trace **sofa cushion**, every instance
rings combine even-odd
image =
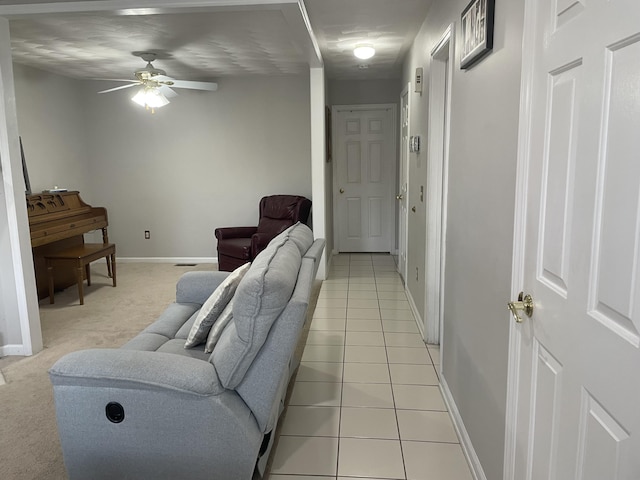
[[[209,355],[204,352],[203,346],[195,348],[184,349],[184,341],[180,339],[173,339],[166,342],[156,350],[161,353],[167,353],[194,358],[200,360],[207,361]]]
[[[312,230],[305,224],[297,222],[275,237],[272,241],[278,243],[285,239],[290,239],[295,243],[299,250],[301,255],[304,256],[314,241]]]
[[[191,303],[171,303],[165,310],[156,321],[147,327],[139,334],[127,342],[122,348],[130,350],[152,351],[156,351],[166,342],[176,337],[186,326],[190,327],[196,317],[200,305]]]
[[[265,341],[273,323],[280,315],[290,298],[294,288],[301,262],[301,255],[295,243],[286,236],[278,236],[254,260],[251,267],[238,286],[234,300],[233,313],[233,320],[224,330],[210,358],[224,387],[230,389],[235,388],[241,381]]]
[[[213,324],[217,319],[231,299],[234,295],[238,285],[243,277],[249,269],[250,264],[245,264],[232,272],[216,289],[202,306],[192,327],[183,348],[191,348],[205,341]]]
[[[235,300],[231,299],[217,320],[212,326],[208,335],[204,352],[210,354],[217,343],[224,329],[229,323],[233,317],[232,310],[234,301]]]
[[[299,250],[301,255],[305,255],[305,254],[313,243],[313,233],[310,228],[306,225],[299,222],[291,227],[285,232],[290,239],[295,243]]]

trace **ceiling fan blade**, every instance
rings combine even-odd
[[[172,80],[173,84],[172,87],[177,88],[183,88],[201,90],[212,91],[216,91],[218,87],[218,83],[208,82],[191,81],[179,80]]]
[[[162,82],[171,82],[175,81],[175,79],[166,75],[152,75],[151,78],[153,81]]]
[[[140,83],[131,83],[131,84],[120,86],[98,92],[99,94],[112,92],[115,91],[128,88],[131,87],[140,85]]]
[[[161,93],[167,98],[173,98],[179,95],[167,85],[161,85],[159,88],[160,93]]]

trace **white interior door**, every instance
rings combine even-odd
[[[408,170],[410,127],[410,105],[409,98],[410,82],[403,90],[401,94],[401,114],[400,129],[401,133],[400,162],[398,176],[398,183],[397,196],[399,220],[398,223],[398,272],[406,284],[407,258],[408,220],[408,211],[407,207],[408,197]]]
[[[517,385],[510,396],[513,417],[506,430],[516,432],[506,451],[505,479],[551,479],[640,480],[640,180],[640,3],[636,0],[526,0],[525,39],[523,71],[525,82],[523,109],[526,132],[521,138],[524,148],[519,169],[522,187],[523,237],[516,244],[516,271],[519,257],[522,268],[513,285],[533,296],[534,314],[519,324],[512,322],[509,385]]]
[[[395,211],[393,197],[395,189],[395,175],[397,163],[395,145],[395,105],[379,106],[359,106],[336,107],[336,154],[335,217],[338,222],[337,235],[337,244],[339,252],[391,252],[392,233],[395,229]]]

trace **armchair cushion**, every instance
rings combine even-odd
[[[272,239],[277,235],[285,230],[292,225],[294,222],[287,218],[283,219],[272,218],[264,216],[265,217],[260,218],[256,233],[259,234],[265,234],[270,235]]]
[[[222,242],[218,241],[218,251],[220,257],[222,255],[249,261],[252,257],[251,256],[252,240],[250,236],[246,238],[233,238],[227,239]]]

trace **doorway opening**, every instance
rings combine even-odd
[[[425,270],[426,280],[424,332],[426,343],[441,344],[442,321],[443,315],[442,309],[444,292],[444,269],[446,224],[450,123],[451,87],[453,57],[452,46],[453,24],[451,24],[431,51],[430,85],[429,92],[429,118],[430,132],[428,141],[426,242]]]
[[[335,123],[334,132],[334,196],[335,246],[338,252],[384,252],[391,253],[395,251],[395,211],[393,198],[395,190],[397,164],[396,141],[396,104],[382,104],[380,105],[355,105],[333,106],[332,115]]]

